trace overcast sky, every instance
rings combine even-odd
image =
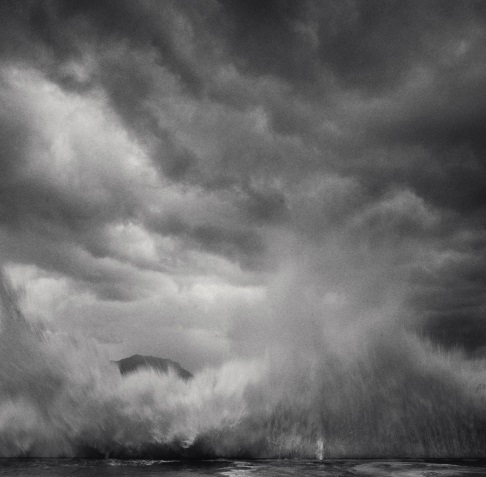
[[[24,314],[50,328],[99,341],[115,359],[138,353],[172,358],[191,370],[263,352],[269,341],[306,344],[320,333],[360,330],[362,322],[378,329],[393,321],[445,345],[462,346],[470,353],[482,353],[486,344],[486,5],[483,1],[263,1],[259,0],[151,1],[116,0],[34,1],[2,0],[0,10],[0,257],[21,298]]]

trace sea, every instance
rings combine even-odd
[[[104,459],[0,459],[0,476],[44,477],[71,476],[81,477],[108,476],[119,477],[152,476],[175,477],[215,476],[236,477],[260,477],[323,476],[343,477],[354,476],[395,477],[486,476],[486,459],[396,460],[392,459],[378,460],[371,459],[361,460],[348,459],[315,461],[311,460],[227,460],[223,459],[203,461],[128,460]]]

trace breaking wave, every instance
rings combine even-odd
[[[308,458],[381,456],[420,457],[486,456],[486,374],[485,361],[465,359],[460,353],[443,352],[405,331],[372,335],[359,341],[351,356],[324,344],[317,350],[286,353],[271,350],[261,359],[230,362],[217,369],[205,369],[186,382],[171,373],[164,375],[147,369],[123,377],[93,343],[82,343],[68,336],[34,328],[24,319],[7,284],[3,281],[1,286],[0,377],[0,456],[88,456],[172,458],[239,457],[251,458],[284,457]]]

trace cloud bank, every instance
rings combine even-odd
[[[310,348],[329,340],[347,348],[345,337],[401,325],[442,345],[481,355],[485,350],[486,210],[485,120],[486,106],[486,7],[480,2],[358,1],[340,2],[240,1],[174,2],[139,1],[27,1],[3,1],[0,8],[0,256],[21,297],[21,306],[30,319],[71,333],[89,336],[104,344],[115,359],[137,352],[171,357],[192,370],[226,361],[229,357],[263,354],[270,344]]]

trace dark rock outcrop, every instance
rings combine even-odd
[[[151,368],[162,373],[167,373],[171,370],[184,380],[190,380],[193,376],[190,372],[183,368],[180,364],[169,359],[165,359],[152,356],[147,356],[136,354],[135,355],[113,362],[117,364],[122,375],[134,372],[142,368]]]

